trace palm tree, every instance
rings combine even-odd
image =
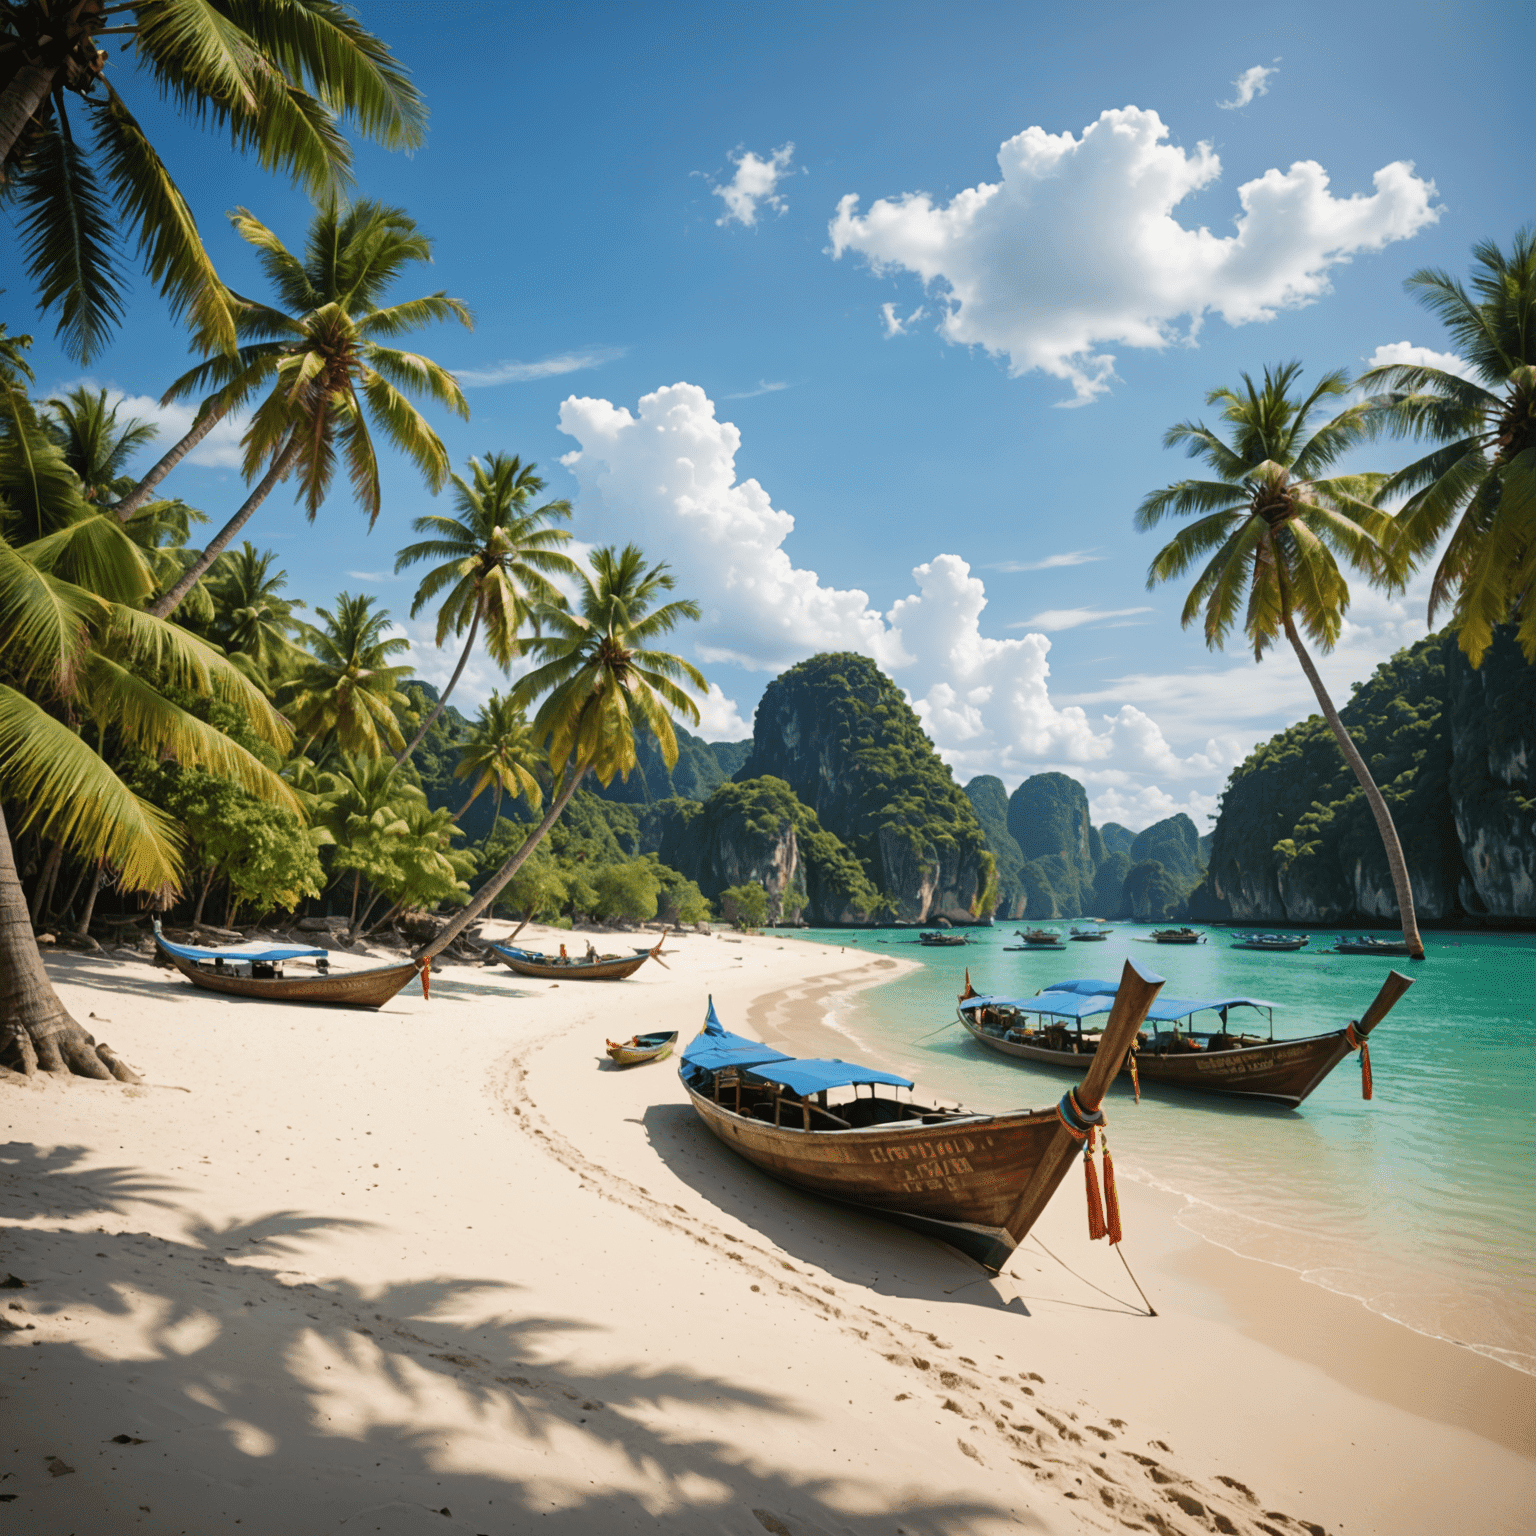
[[[108,391],[77,386],[62,397],[48,400],[50,434],[62,450],[65,460],[80,478],[85,500],[98,505],[111,505],[134,487],[125,470],[133,456],[158,435],[158,429],[151,423],[134,418],[119,424],[117,406],[108,406]]]
[[[677,763],[678,747],[669,710],[697,723],[698,708],[682,683],[703,694],[708,686],[700,671],[674,654],[649,648],[685,619],[698,620],[701,607],[690,599],[654,604],[676,584],[665,562],[647,566],[643,552],[632,543],[621,550],[599,547],[591,554],[592,579],[580,572],[578,612],[550,607],[538,615],[547,633],[527,643],[547,660],[515,685],[511,697],[520,704],[544,696],[532,727],[535,740],[548,743],[547,761],[557,787],[543,818],[508,861],[416,956],[423,960],[439,952],[488,907],[546,835],[589,771],[604,785],[636,768],[636,730],[653,733],[669,770]]]
[[[271,551],[259,552],[246,540],[238,551],[226,551],[205,580],[214,613],[212,632],[233,663],[266,690],[284,674],[308,658],[290,637],[303,626],[291,616],[294,609],[305,606],[301,601],[283,599],[278,595],[287,584],[286,571],[271,569],[277,556]]]
[[[1383,503],[1407,496],[1394,520],[1394,536],[1415,562],[1435,550],[1450,532],[1431,585],[1427,622],[1450,602],[1461,648],[1478,667],[1499,624],[1513,621],[1527,662],[1536,662],[1536,225],[1518,231],[1508,257],[1491,240],[1475,246],[1471,294],[1447,272],[1425,268],[1408,277],[1405,288],[1441,319],[1477,380],[1425,365],[1392,365],[1371,370],[1357,382],[1372,395],[1369,425],[1401,437],[1420,437],[1442,446],[1385,480],[1377,497]]]
[[[433,322],[455,319],[472,327],[470,310],[441,291],[401,303],[380,304],[406,264],[431,261],[431,242],[403,211],[366,200],[352,204],[330,201],[311,219],[303,260],[288,251],[276,235],[242,208],[231,217],[237,231],[254,247],[282,308],[240,299],[235,320],[244,345],[237,352],[218,354],[179,378],[164,395],[165,402],[213,391],[199,411],[224,413],[266,388],[244,435],[243,475],[260,481],[179,582],[154,605],[156,616],[167,617],[282,479],[297,467],[306,513],[313,520],[331,485],[338,457],[343,458],[355,498],[374,524],[383,496],[371,426],[417,465],[434,494],[449,476],[447,451],[405,393],[434,399],[467,418],[469,408],[454,377],[428,358],[383,343]]]
[[[1184,605],[1181,621],[1186,628],[1204,611],[1204,635],[1209,648],[1220,649],[1239,616],[1257,660],[1283,634],[1294,650],[1333,734],[1365,793],[1384,845],[1410,955],[1423,959],[1409,875],[1389,808],[1328,694],[1297,629],[1299,624],[1325,652],[1336,643],[1350,596],[1337,556],[1378,584],[1400,584],[1401,570],[1382,547],[1391,519],[1371,503],[1384,477],[1367,475],[1319,476],[1367,435],[1365,403],[1357,403],[1311,431],[1313,416],[1324,401],[1345,395],[1350,387],[1344,372],[1328,373],[1304,400],[1292,392],[1302,369],[1294,362],[1265,372],[1262,387],[1244,373],[1242,390],[1219,388],[1208,393],[1207,405],[1221,405],[1230,443],[1202,423],[1180,422],[1165,434],[1164,447],[1185,445],[1188,456],[1201,459],[1215,471],[1216,480],[1185,479],[1147,495],[1134,515],[1137,529],[1148,531],[1170,515],[1197,517],[1156,554],[1148,571],[1148,588],[1181,575],[1209,555]]]
[[[73,530],[18,548],[0,538],[0,797],[23,809],[17,829],[55,840],[97,871],[110,870],[124,890],[174,894],[183,884],[183,836],[165,815],[135,793],[86,740],[87,729],[99,743],[106,735],[153,758],[165,755],[231,780],[263,800],[298,810],[292,791],[254,755],[173,703],[160,688],[174,685],[233,704],[253,733],[281,750],[292,739],[282,719],[244,677],[217,653],[178,627],[154,619],[116,591],[148,590],[141,555],[111,518],[92,513],[78,526],[94,552],[90,561],[66,548]],[[0,1017],[25,1068],[134,1080],[120,1062],[71,1018],[54,992],[40,961],[4,815],[0,808]],[[119,566],[103,595],[56,575],[60,564],[106,569],[109,557]]]
[[[542,790],[536,776],[542,761],[522,706],[511,697],[493,692],[481,710],[466,741],[460,747],[454,778],[475,780],[471,793],[452,818],[456,824],[483,791],[494,784],[496,792],[492,829],[500,816],[503,793],[522,794],[531,809],[537,810],[542,802]]]
[[[17,197],[26,265],[43,309],[55,312],[65,346],[83,363],[99,352],[123,315],[126,243],[135,241],[146,273],[177,315],[189,314],[197,341],[209,350],[232,350],[237,342],[230,297],[215,272],[180,189],[107,72],[108,58],[97,39],[130,36],[140,84],[199,122],[229,133],[235,148],[254,151],[265,168],[284,172],[312,197],[332,196],[349,180],[351,156],[338,124],[341,118],[389,149],[416,148],[424,139],[426,111],[406,72],[346,8],[329,0],[294,0],[256,5],[153,0],[107,6],[100,0],[9,0],[0,10],[0,192]],[[129,75],[112,73],[125,88]]]
[[[334,609],[316,608],[325,628],[305,627],[312,656],[292,687],[294,695],[284,710],[303,740],[301,755],[317,739],[334,733],[340,751],[377,758],[404,742],[395,711],[409,706],[409,698],[396,686],[410,668],[390,664],[390,658],[410,648],[407,639],[387,635],[392,623],[387,610],[374,610],[375,596],[340,593]]]
[[[455,474],[452,478],[459,517],[429,515],[415,518],[412,531],[433,536],[399,551],[394,571],[428,558],[442,561],[421,580],[411,606],[412,618],[447,588],[448,595],[439,610],[435,644],[441,648],[449,633],[468,634],[458,663],[438,701],[398,760],[408,759],[440,714],[462,674],[483,624],[486,649],[505,672],[520,649],[520,635],[534,608],[559,603],[559,594],[546,577],[552,573],[575,575],[577,566],[559,547],[570,540],[569,531],[549,525],[572,515],[569,502],[562,498],[534,508],[528,504],[545,489],[533,463],[523,467],[519,457],[491,453],[484,464],[471,457],[472,484]]]
[[[320,776],[322,787],[315,806],[316,820],[339,851],[336,864],[344,872],[354,872],[349,922],[349,939],[355,938],[361,927],[357,908],[366,866],[376,866],[384,859],[386,847],[410,832],[406,811],[413,801],[425,806],[425,798],[419,788],[397,773],[397,765],[378,756],[353,754],[343,750],[335,766]]]

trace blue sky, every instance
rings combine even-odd
[[[1444,7],[1025,6],[446,4],[362,4],[361,12],[412,69],[433,110],[429,144],[411,159],[360,147],[358,191],[404,206],[436,240],[436,262],[402,289],[445,288],[475,308],[477,328],[425,332],[420,349],[472,377],[472,421],[437,420],[455,463],[491,449],[522,453],[576,502],[575,535],[592,543],[631,537],[675,566],[709,618],[686,639],[714,684],[705,734],[739,735],[765,683],[784,665],[828,646],[865,648],[906,688],[958,776],[1063,768],[1088,784],[1097,816],[1138,825],[1183,807],[1202,825],[1233,762],[1312,704],[1293,657],[1213,656],[1177,623],[1182,593],[1143,587],[1154,541],[1130,528],[1140,496],[1184,471],[1159,440],[1212,386],[1279,359],[1356,369],[1390,343],[1444,349],[1439,327],[1401,292],[1402,277],[1426,263],[1464,272],[1474,240],[1506,240],[1533,211],[1518,159],[1533,13],[1516,4],[1458,6],[1452,19],[1478,60],[1475,71],[1448,67]],[[392,463],[376,529],[338,493],[310,528],[280,493],[248,530],[283,556],[296,595],[322,604],[342,588],[374,590],[403,621],[412,582],[388,575],[411,518],[434,505],[407,465]],[[296,244],[307,216],[303,198],[173,117],[131,78],[128,87],[192,203],[226,281],[259,290],[259,275],[222,215],[242,203]],[[141,283],[120,339],[89,373],[131,396],[156,396],[188,362],[177,332]],[[1424,631],[1422,602],[1357,591],[1353,625],[1326,672],[1338,691]],[[241,497],[233,468],[190,465],[170,487],[222,522]],[[13,329],[34,329],[40,383],[79,379],[11,283],[0,310]],[[966,190],[998,183],[1003,143],[1013,141],[1005,186],[974,219],[963,213]],[[727,202],[749,152],[770,196]],[[471,705],[497,677],[474,665],[461,704]],[[423,675],[445,677],[453,659],[421,648]]]

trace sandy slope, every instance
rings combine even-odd
[[[796,942],[675,939],[670,965],[615,986],[521,983],[508,972],[449,965],[425,1005],[414,986],[378,1015],[218,1000],[138,961],[58,958],[49,968],[71,1006],[155,1085],[134,1091],[80,1082],[0,1090],[0,1266],[28,1283],[0,1293],[7,1440],[0,1443],[0,1520],[39,1536],[57,1532],[555,1532],[884,1533],[1029,1531],[1524,1531],[1536,1489],[1535,1381],[1406,1331],[1267,1267],[1236,1259],[1180,1233],[1165,1196],[1123,1185],[1128,1254],[1162,1315],[1146,1318],[1115,1255],[1085,1240],[1080,1179],[1070,1177],[1038,1231],[998,1281],[938,1244],[782,1189],[731,1157],[696,1121],[669,1065],[607,1071],[601,1041],[647,1027],[696,1028],[708,990],[730,1026],[803,1049],[828,1050],[815,999],[896,975],[896,962]]]

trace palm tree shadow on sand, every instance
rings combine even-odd
[[[890,1511],[894,1489],[802,1477],[673,1420],[668,1405],[796,1419],[800,1411],[767,1389],[679,1368],[621,1367],[595,1373],[562,1359],[562,1342],[592,1325],[570,1318],[518,1314],[512,1285],[446,1275],[370,1289],[346,1280],[318,1280],[293,1267],[309,1238],[367,1224],[293,1211],[215,1227],[173,1203],[169,1188],[130,1168],[86,1168],[86,1150],[11,1144],[0,1152],[14,1221],[123,1217],[145,1199],[186,1217],[180,1240],[135,1233],[10,1226],[5,1265],[25,1284],[6,1291],[0,1340],[30,1407],[18,1425],[4,1489],[33,1533],[82,1530],[105,1516],[127,1523],[145,1511],[147,1528],[245,1527],[417,1532],[427,1514],[453,1522],[428,1529],[506,1532],[537,1516],[541,1529],[571,1533],[638,1528],[825,1536],[890,1536],[893,1516],[852,1514],[842,1501]],[[901,1528],[907,1533],[956,1533],[1021,1517],[984,1498],[899,1502]],[[592,1467],[607,1467],[608,1481],[585,1482]],[[49,1472],[56,1457],[73,1475]]]

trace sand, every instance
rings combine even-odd
[[[610,1071],[602,1040],[652,1027],[696,1029],[709,991],[728,1025],[804,1052],[829,1048],[817,999],[898,975],[899,962],[795,941],[688,936],[669,941],[668,964],[616,985],[522,982],[508,971],[453,964],[376,1014],[221,1000],[135,958],[57,957],[48,969],[72,1010],[147,1076],[138,1090],[78,1081],[0,1088],[0,1267],[26,1283],[0,1292],[5,1438],[0,1441],[0,1520],[33,1536],[119,1532],[512,1532],[887,1533],[1038,1531],[1527,1532],[1536,1491],[1536,1379],[1397,1326],[1278,1269],[1238,1258],[1181,1231],[1171,1197],[1122,1181],[1127,1256],[1160,1315],[1148,1318],[1117,1255],[1086,1240],[1081,1180],[1071,1176],[1004,1276],[994,1279],[940,1244],[779,1187],[719,1147],[688,1107],[671,1063]]]

